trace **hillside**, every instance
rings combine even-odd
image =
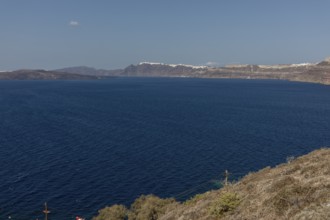
[[[99,215],[93,218],[93,220],[120,220],[124,219],[135,220],[203,220],[224,219],[233,220],[244,219],[248,220],[257,219],[262,219],[266,220],[271,219],[308,219],[312,220],[330,219],[330,148],[324,148],[310,153],[295,159],[289,158],[287,163],[279,165],[273,168],[267,167],[255,173],[250,173],[236,183],[229,184],[221,189],[211,191],[198,195],[183,203],[177,202],[173,199],[161,199],[152,195],[142,196],[135,201],[129,209],[121,205],[116,205],[99,210]]]
[[[6,72],[0,72],[0,80],[85,80],[98,79],[98,77],[94,76],[90,76],[71,73],[66,73],[53,71],[39,70],[16,70],[18,71]]]

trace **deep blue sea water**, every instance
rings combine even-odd
[[[50,220],[74,219],[74,215],[81,215],[89,219],[102,207],[116,203],[130,204],[139,195],[152,193],[162,197],[174,196],[212,179],[219,179],[226,168],[232,173],[232,179],[269,165],[273,166],[285,161],[286,157],[302,155],[320,147],[330,145],[330,86],[282,81],[167,78],[116,78],[102,81],[0,81],[0,219],[31,219],[42,218],[43,205],[46,200],[52,212]]]

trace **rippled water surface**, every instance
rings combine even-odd
[[[0,81],[0,219],[6,219],[10,216],[19,220],[42,218],[43,203],[47,201],[52,212],[49,218],[53,220],[74,219],[75,214],[90,218],[102,207],[116,203],[130,204],[138,195],[151,193],[164,197],[175,196],[208,180],[221,178],[221,174],[225,169],[229,170],[234,178],[270,165],[272,166],[285,161],[287,156],[297,156],[330,144],[330,86],[282,81],[198,79],[164,78],[117,78],[101,81]]]

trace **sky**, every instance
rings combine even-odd
[[[106,69],[124,68],[128,65],[146,61],[176,64],[180,63],[185,64],[201,65],[210,64],[222,66],[226,64],[273,64],[317,62],[322,60],[330,55],[330,0],[164,0],[0,0],[0,70],[10,70],[26,68],[33,69],[54,69],[75,66],[87,66]]]

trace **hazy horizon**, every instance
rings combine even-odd
[[[66,1],[62,0],[54,1],[32,0],[26,1],[10,0],[4,0],[0,9],[0,25],[1,29],[0,44],[0,70],[31,69],[55,69],[76,66],[86,66],[102,69],[115,69],[145,61],[173,64],[184,64],[201,65],[212,64],[222,66],[226,64],[285,64],[290,63],[319,62],[330,55],[330,30],[326,27],[330,17],[328,10],[330,1],[322,0],[316,2],[292,0],[267,1],[257,0],[245,1],[241,0],[231,1],[219,1],[213,0],[199,1],[195,0],[185,1],[153,1],[149,0],[135,1],[130,0],[120,1],[108,1],[104,0],[94,1]]]

